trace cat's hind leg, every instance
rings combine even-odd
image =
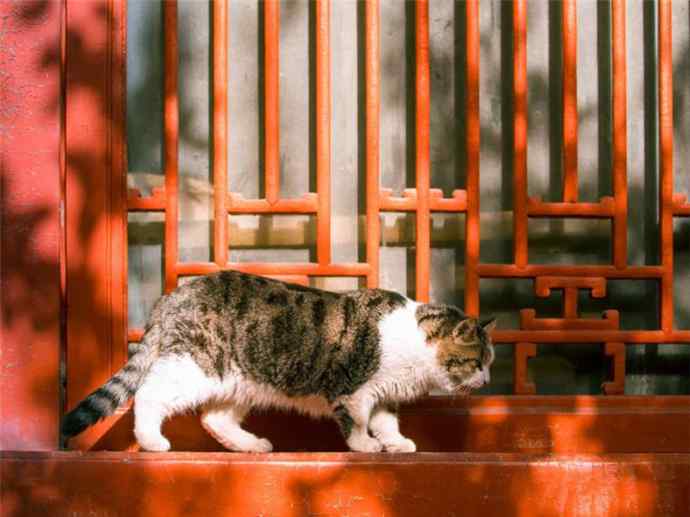
[[[374,401],[368,396],[361,394],[358,397],[356,393],[354,396],[348,397],[335,404],[333,411],[333,416],[338,424],[342,433],[345,438],[348,445],[351,450],[361,452],[380,452],[383,448],[381,442],[377,439],[369,435],[368,430],[371,412],[374,406]]]
[[[134,432],[138,443],[144,450],[162,452],[170,449],[170,442],[161,434],[161,426],[165,419],[176,414],[196,408],[210,399],[214,394],[214,382],[206,376],[191,358],[184,356],[169,356],[160,359],[153,365],[135,396],[134,410],[135,416]]]
[[[241,423],[248,412],[248,408],[227,403],[210,405],[204,409],[201,419],[202,425],[206,431],[225,447],[230,450],[248,452],[271,452],[272,444],[266,439],[258,437],[242,428]]]
[[[161,434],[161,427],[162,423],[167,416],[162,406],[154,401],[149,401],[143,402],[140,400],[135,403],[135,427],[134,432],[137,442],[141,448],[147,451],[158,452],[167,452],[170,448],[170,442]]]
[[[164,420],[169,416],[170,412],[165,400],[161,395],[161,390],[157,389],[156,382],[149,382],[147,386],[146,382],[135,396],[134,411],[135,418],[134,433],[139,446],[146,451],[163,452],[170,450],[170,442],[161,434],[161,427]]]
[[[369,428],[374,436],[382,443],[387,452],[416,452],[416,444],[410,439],[405,437],[400,433],[397,415],[384,406],[379,406],[373,412],[369,424]]]

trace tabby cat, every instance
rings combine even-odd
[[[336,420],[351,450],[359,451],[415,452],[416,443],[400,434],[395,410],[397,403],[412,400],[436,389],[462,395],[489,382],[489,368],[495,356],[489,334],[494,325],[493,320],[481,323],[449,305],[420,304],[394,292],[377,289],[364,289],[343,293],[334,293],[233,271],[225,271],[192,280],[160,299],[152,311],[142,341],[125,366],[103,386],[91,394],[63,418],[62,433],[67,438],[78,434],[135,396],[135,436],[143,450],[168,451],[171,443],[161,434],[161,422],[174,414],[199,408],[203,427],[226,448],[238,451],[271,452],[271,443],[244,430],[240,424],[252,408],[291,408],[314,417],[330,416]]]

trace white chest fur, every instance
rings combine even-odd
[[[401,401],[414,399],[437,387],[444,387],[447,382],[436,360],[436,350],[427,344],[424,332],[418,327],[415,315],[418,304],[410,299],[405,306],[385,316],[379,323],[381,350],[381,365],[379,370],[366,385],[374,391],[380,400]]]

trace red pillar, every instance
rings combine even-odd
[[[0,444],[1,450],[50,450],[58,447],[61,279],[61,230],[60,223],[61,187],[61,73],[61,2],[52,1],[0,2],[0,110]]]

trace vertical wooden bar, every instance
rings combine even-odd
[[[526,9],[525,0],[515,0],[513,7],[513,32],[514,36],[513,53],[513,69],[514,125],[513,129],[514,171],[513,195],[514,257],[515,265],[519,268],[526,267],[528,258],[527,183],[527,71],[526,48]]]
[[[673,72],[672,53],[672,25],[671,2],[667,0],[660,0],[658,6],[659,68],[659,133],[661,182],[660,191],[660,232],[661,264],[664,271],[661,281],[661,327],[663,331],[670,332],[673,328],[673,219],[672,208],[673,186],[673,95],[672,76]]]
[[[579,290],[577,287],[565,287],[563,297],[563,317],[566,319],[574,319],[578,318],[577,309],[578,298]]]
[[[124,131],[126,3],[121,0],[112,0],[93,3],[76,2],[66,5],[66,23],[69,30],[66,38],[65,87],[65,216],[66,304],[65,404],[67,410],[110,377],[126,360],[126,223],[126,176]],[[103,426],[94,426],[71,442],[72,446],[81,447],[103,433]],[[83,39],[68,37],[73,33],[82,35]],[[91,94],[84,95],[85,84]],[[100,56],[94,63],[93,54]]]
[[[480,244],[479,223],[479,162],[480,140],[479,97],[479,67],[480,53],[479,12],[478,0],[468,0],[466,4],[466,18],[467,22],[466,33],[467,70],[466,74],[466,119],[467,129],[466,154],[467,158],[466,173],[466,195],[467,203],[466,220],[465,283],[465,311],[469,316],[479,317],[479,281],[478,270]]]
[[[430,204],[429,199],[430,177],[429,143],[430,89],[429,66],[429,35],[428,0],[418,0],[415,4],[415,85],[415,137],[416,151],[415,155],[416,171],[417,212],[416,221],[416,298],[420,301],[425,302],[429,300],[430,266]]]
[[[265,133],[264,143],[265,181],[265,196],[269,204],[273,204],[279,199],[280,179],[280,145],[279,138],[280,124],[279,83],[279,54],[280,22],[280,4],[278,0],[267,0],[263,3],[264,13],[264,77]]]
[[[379,127],[380,113],[380,59],[379,42],[380,38],[379,9],[379,0],[367,0],[365,6],[365,109],[366,141],[365,145],[366,161],[366,221],[367,225],[366,252],[366,258],[371,270],[367,276],[367,287],[373,288],[379,285],[379,254],[380,232],[379,188],[380,131]]]
[[[316,160],[317,191],[318,195],[317,228],[317,262],[322,265],[329,264],[331,260],[330,189],[331,111],[330,68],[330,0],[317,0],[315,5],[316,17]]]
[[[563,160],[564,175],[563,196],[563,202],[577,202],[578,196],[578,180],[577,173],[578,161],[577,152],[578,130],[577,95],[577,12],[575,0],[564,0],[562,6],[563,48]]]
[[[613,256],[615,266],[620,269],[625,268],[627,263],[627,213],[628,209],[627,176],[627,84],[625,0],[614,0],[612,6],[612,13],[613,99],[613,186],[615,202],[615,213],[613,223],[613,237],[614,241]]]
[[[519,395],[531,395],[536,394],[536,386],[534,382],[529,381],[528,368],[527,362],[529,358],[536,356],[536,343],[519,342],[514,344],[513,386],[514,394]]]
[[[612,364],[612,380],[604,382],[602,386],[603,393],[607,395],[623,395],[625,391],[625,360],[626,358],[625,343],[617,342],[612,342],[604,344],[604,352],[606,356],[611,358]]]
[[[213,0],[212,5],[212,20],[213,86],[213,161],[214,207],[214,260],[218,266],[223,267],[227,262],[227,209],[226,205],[227,191],[227,49],[228,42],[227,25],[227,0]]]
[[[110,143],[111,147],[110,192],[111,255],[113,264],[110,279],[111,333],[113,342],[112,357],[112,367],[114,371],[118,369],[127,361],[128,355],[127,330],[128,301],[127,288],[128,275],[127,250],[128,246],[127,229],[128,220],[127,201],[126,123],[126,58],[127,2],[123,0],[111,0],[112,17],[111,26],[111,85],[111,114]]]
[[[164,58],[164,167],[165,177],[166,204],[165,217],[165,289],[167,293],[177,286],[177,274],[176,270],[178,251],[178,151],[179,129],[178,92],[178,43],[177,0],[165,0],[163,5],[164,17],[164,39],[165,43]]]

